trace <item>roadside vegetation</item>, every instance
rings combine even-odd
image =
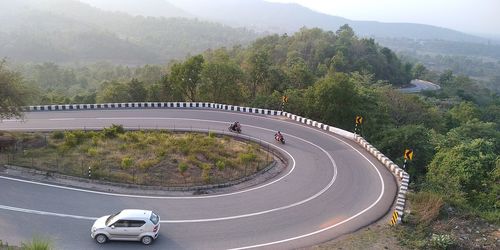
[[[124,183],[157,186],[187,186],[220,183],[241,178],[254,173],[268,166],[274,159],[256,143],[238,141],[228,136],[219,137],[212,133],[207,134],[191,133],[173,133],[166,131],[125,131],[120,125],[114,125],[101,131],[58,131],[50,133],[3,133],[3,137],[14,137],[16,144],[8,150],[1,153],[3,162],[36,169],[73,176]]]
[[[0,240],[0,250],[50,250],[54,249],[53,246],[52,240],[48,238],[38,237],[40,236],[34,236],[30,241],[21,243],[21,246],[13,246],[3,242],[4,241]]]

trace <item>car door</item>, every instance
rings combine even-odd
[[[143,220],[130,220],[129,226],[128,230],[131,236],[131,237],[135,237],[138,241],[139,240],[141,239],[139,238],[144,231],[144,225],[147,223]]]
[[[127,220],[118,220],[110,226],[109,231],[109,232],[111,239],[116,240],[126,240],[130,238],[130,235],[128,231],[130,222]]]

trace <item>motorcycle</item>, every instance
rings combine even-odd
[[[283,136],[275,135],[275,140],[281,142],[283,144],[285,144],[285,140]]]
[[[236,126],[233,124],[231,124],[228,129],[228,130],[232,132],[241,133],[242,129],[241,131],[241,124],[240,126]]]

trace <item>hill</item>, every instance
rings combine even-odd
[[[150,16],[155,17],[193,17],[192,15],[179,8],[176,7],[164,0],[143,0],[139,1],[135,0],[108,0],[104,1],[100,0],[78,0],[81,2],[86,3],[90,5],[106,11],[117,11],[127,13],[134,15]]]
[[[326,30],[334,31],[344,24],[349,24],[360,36],[381,37],[402,37],[418,39],[438,39],[455,41],[478,42],[487,42],[485,39],[449,29],[428,25],[405,23],[387,23],[371,21],[359,21],[351,20],[336,16],[319,13],[297,4],[277,3],[273,3],[262,0],[241,0],[237,1],[225,0],[212,0],[208,1],[190,0],[168,0],[168,1],[190,13],[207,19],[219,21],[229,25],[251,27],[263,31],[269,31],[281,33],[286,32],[297,32],[302,26],[313,27],[317,27]]]
[[[103,11],[86,4],[73,0],[21,0],[13,2],[0,1],[0,55],[14,61],[24,62],[28,61],[35,62],[50,61],[61,63],[108,61],[114,63],[133,65],[151,63],[164,63],[174,59],[180,59],[191,53],[199,53],[209,48],[222,47],[229,47],[240,44],[246,44],[255,39],[257,34],[246,29],[240,28],[233,28],[216,23],[182,18],[159,18],[138,16],[134,17],[128,14]]]

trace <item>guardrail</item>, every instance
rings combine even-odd
[[[398,214],[397,223],[400,223],[404,213],[404,209],[406,198],[406,194],[408,190],[409,176],[407,173],[360,136],[348,131],[341,129],[319,122],[287,112],[274,110],[213,103],[203,102],[135,102],[133,103],[115,103],[93,104],[76,104],[54,105],[43,105],[26,107],[24,111],[64,111],[87,110],[127,109],[146,108],[175,108],[214,109],[220,110],[276,116],[284,116],[292,120],[329,132],[342,136],[355,142],[380,161],[398,180],[399,187],[395,209]]]

